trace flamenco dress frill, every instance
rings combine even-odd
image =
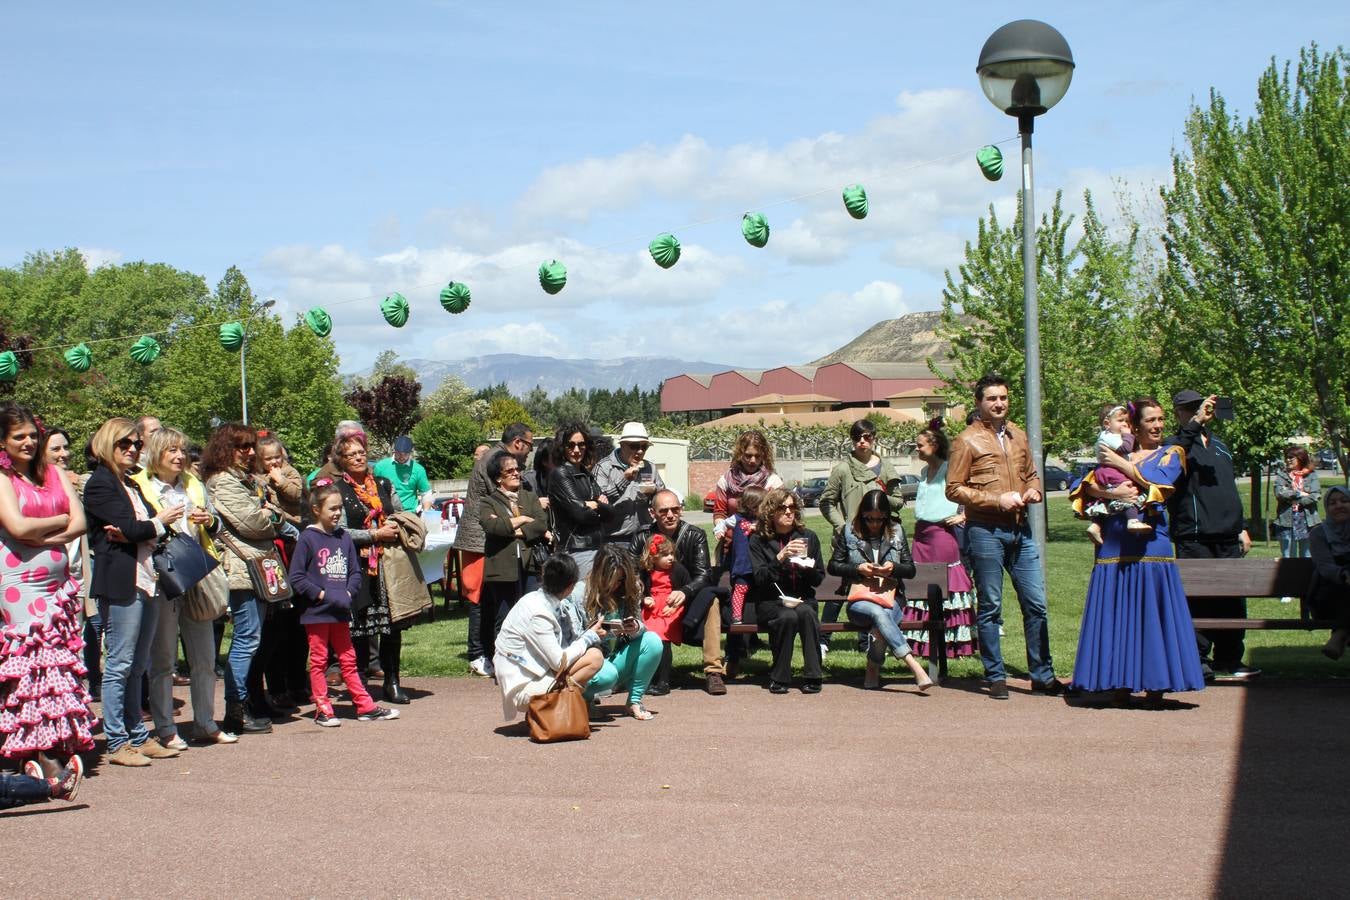
[[[1165,517],[1150,520],[1154,527],[1152,535],[1127,532],[1125,516],[1112,516],[1102,524],[1103,543],[1098,549],[1089,584],[1071,685],[1088,693],[1115,690],[1166,692],[1198,691],[1204,689],[1204,678],[1192,623],[1175,558]],[[1179,461],[1160,450],[1138,466],[1142,474],[1151,481],[1156,477],[1169,487],[1179,472]]]
[[[948,658],[969,657],[978,651],[974,586],[961,561],[959,546],[951,529],[939,523],[917,521],[915,527],[912,554],[915,563],[942,563],[948,566],[947,592],[943,603],[945,622],[945,653]],[[914,625],[928,623],[928,609],[926,598],[907,598],[902,610],[901,627],[915,654],[921,657],[929,657],[929,631],[913,629]]]
[[[0,528],[0,694],[0,756],[18,760],[47,750],[64,756],[93,749],[91,698],[80,680],[87,671],[80,655],[84,645],[80,636],[78,584],[70,577],[66,547],[34,547],[21,543]],[[47,484],[39,488],[21,478],[12,477],[22,514],[40,518],[68,512],[67,498],[53,470]]]

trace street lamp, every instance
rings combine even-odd
[[[276,302],[273,298],[255,306],[250,305],[249,316],[244,322],[244,334],[240,349],[241,393],[241,399],[242,421],[245,426],[249,424],[246,372],[246,360],[248,340],[248,330],[251,319],[255,313],[272,308]]]
[[[1032,160],[1032,136],[1035,118],[1053,107],[1066,93],[1072,79],[1074,63],[1069,46],[1061,34],[1048,24],[1034,20],[1017,20],[997,29],[984,43],[977,67],[981,87],[990,102],[1002,111],[1018,119],[1022,156],[1022,202],[1026,434],[1037,471],[1043,475],[1039,319],[1036,272],[1036,231],[1033,203]],[[1030,506],[1030,524],[1044,560],[1046,530],[1045,507],[1043,503]]]

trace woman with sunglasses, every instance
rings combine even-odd
[[[121,417],[108,420],[95,433],[90,445],[98,463],[85,486],[84,501],[90,545],[94,560],[90,591],[98,606],[104,630],[105,659],[102,686],[104,728],[110,764],[132,767],[147,767],[152,759],[177,757],[178,751],[165,747],[150,735],[142,721],[142,677],[148,669],[152,641],[164,602],[157,598],[157,576],[150,557],[157,542],[184,514],[183,504],[166,504],[157,514],[130,475],[145,444],[135,422]]]
[[[256,596],[246,559],[260,557],[272,549],[280,519],[267,504],[265,485],[256,474],[256,431],[250,426],[230,422],[214,430],[203,451],[201,468],[210,503],[219,517],[218,544],[229,585],[229,606],[233,632],[225,667],[225,731],[235,734],[270,733],[273,727],[269,717],[258,715],[250,701],[265,702],[265,698],[250,696],[249,673],[261,641],[264,602]]]
[[[787,693],[790,685],[794,639],[800,634],[803,661],[803,693],[820,693],[822,678],[819,625],[814,592],[826,573],[819,541],[814,533],[801,524],[799,500],[781,487],[767,492],[760,505],[756,533],[749,539],[753,579],[750,597],[755,603],[756,621],[768,630],[773,657],[769,689],[774,695]]]
[[[915,655],[898,624],[905,601],[901,579],[913,577],[916,569],[903,528],[893,519],[890,498],[879,488],[863,495],[854,519],[835,540],[829,573],[841,577],[848,590],[848,620],[871,633],[873,639],[868,650],[864,688],[879,689],[881,669],[888,646],[895,659],[903,661],[913,674],[920,691],[926,692],[934,685]]]
[[[573,421],[558,428],[553,445],[555,467],[549,477],[549,497],[556,530],[555,551],[568,553],[572,556],[583,579],[589,574],[597,549],[604,544],[605,523],[608,518],[608,501],[591,472],[597,458],[594,440],[586,425]]]
[[[480,632],[480,638],[488,656],[495,656],[495,637],[510,610],[524,594],[530,559],[530,546],[544,541],[548,526],[547,516],[534,493],[521,490],[521,465],[515,456],[503,449],[489,455],[485,473],[496,488],[481,501],[478,518],[485,535],[485,559]]]
[[[0,757],[23,764],[24,773],[46,779],[57,777],[66,765],[77,773],[84,771],[78,753],[93,749],[91,699],[79,679],[86,672],[80,660],[79,601],[77,586],[69,573],[66,545],[85,531],[85,519],[73,485],[39,455],[40,431],[30,410],[9,402],[0,406],[0,550],[4,560],[0,571],[0,647],[0,742]],[[52,756],[66,757],[64,764]]]

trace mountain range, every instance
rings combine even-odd
[[[724,363],[685,360],[662,357],[627,357],[615,359],[564,359],[514,354],[492,354],[456,360],[400,359],[399,363],[413,368],[421,382],[423,397],[433,391],[446,377],[457,376],[475,391],[504,382],[515,396],[524,396],[536,387],[541,387],[552,397],[574,388],[584,391],[591,388],[630,389],[635,385],[644,390],[657,390],[664,379],[688,372],[718,372],[734,367]],[[369,375],[368,369],[356,374]]]

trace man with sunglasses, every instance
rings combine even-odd
[[[613,522],[605,536],[606,542],[630,545],[637,534],[652,525],[651,499],[657,492],[665,489],[665,485],[651,462],[644,458],[650,446],[650,440],[645,426],[639,422],[627,422],[623,427],[616,449],[596,463],[592,473],[602,492],[608,497]]]
[[[661,489],[653,495],[651,506],[654,522],[638,532],[631,544],[631,551],[639,558],[647,542],[656,534],[660,534],[673,543],[677,560],[688,572],[689,580],[682,591],[672,591],[669,602],[676,607],[685,606],[682,644],[702,644],[707,693],[717,696],[726,694],[725,669],[721,647],[721,615],[719,602],[727,592],[716,587],[714,571],[710,568],[707,537],[703,529],[682,522],[682,505],[679,497],[671,490]]]
[[[511,454],[523,466],[533,447],[533,435],[530,426],[517,422],[509,425],[504,429],[501,442],[477,458],[470,476],[462,515],[459,520],[453,549],[460,553],[460,573],[461,591],[470,604],[468,651],[471,672],[484,677],[492,675],[492,664],[479,637],[481,594],[484,572],[485,534],[479,520],[479,512],[482,502],[497,487],[487,475],[487,462],[499,450]]]

